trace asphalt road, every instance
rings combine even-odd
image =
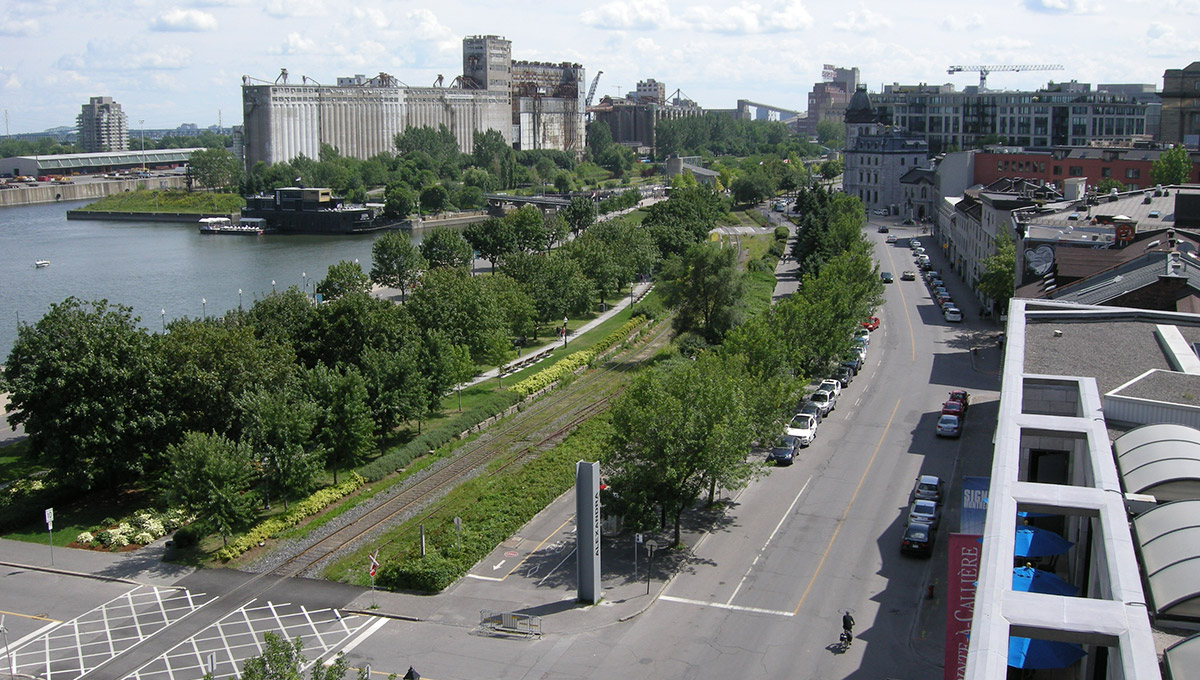
[[[568,551],[550,553],[569,538],[570,502],[558,502],[521,532],[533,560],[543,553],[545,568],[535,574],[524,560],[506,580],[502,558],[519,559],[525,548],[505,547],[478,568],[484,579],[465,579],[437,598],[379,594],[381,612],[413,612],[417,621],[368,617],[375,596],[341,586],[296,580],[252,592],[256,599],[246,602],[247,576],[203,572],[180,580],[175,591],[151,591],[120,582],[92,581],[43,572],[6,567],[0,589],[8,636],[14,647],[54,621],[129,619],[156,621],[161,610],[180,622],[167,630],[195,635],[181,647],[179,634],[133,640],[127,627],[62,636],[38,644],[55,651],[55,664],[75,663],[94,669],[83,677],[120,677],[142,664],[138,677],[196,678],[213,653],[218,663],[254,654],[254,630],[306,635],[307,649],[332,653],[343,648],[352,667],[370,664],[374,675],[403,674],[410,665],[431,680],[506,678],[934,678],[940,676],[945,534],[957,524],[957,481],[962,474],[987,474],[998,384],[989,337],[961,282],[947,276],[949,289],[967,313],[966,324],[944,323],[921,280],[886,285],[881,328],[872,334],[867,363],[793,466],[774,469],[731,498],[729,509],[671,578],[655,579],[647,596],[639,580],[611,575],[616,563],[606,562],[605,601],[593,608],[575,607],[570,588],[574,566]],[[938,548],[931,560],[902,556],[898,549],[912,479],[921,472],[940,475],[951,483]],[[531,639],[481,635],[476,626],[480,609],[506,610],[514,602],[538,602],[531,610],[545,619],[547,635]],[[948,391],[959,387],[972,391],[971,414],[962,440],[940,440],[934,436],[935,417]],[[905,238],[919,229],[894,230],[901,242],[890,246],[870,227],[883,270],[915,269]],[[101,639],[138,651],[108,663],[104,654],[86,658],[72,653]],[[842,611],[849,609],[857,619],[856,641],[845,653],[836,646]],[[165,607],[157,602],[180,602],[185,588],[199,606],[212,597],[221,598],[190,615],[184,605]],[[16,658],[35,669],[43,653],[30,648]],[[796,283],[783,263],[779,292]],[[368,611],[343,617],[329,608]],[[64,666],[53,677],[81,677]],[[29,565],[43,558],[30,546]],[[85,630],[80,623],[61,631]]]

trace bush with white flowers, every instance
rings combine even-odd
[[[93,543],[96,539],[94,535],[91,532],[85,531],[76,536],[76,542],[82,545],[89,545]]]

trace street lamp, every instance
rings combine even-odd
[[[563,325],[563,344],[565,348],[567,344],[567,336],[568,330],[567,326],[568,320],[567,316],[564,316]]]
[[[202,315],[206,320],[206,299],[202,297]]]
[[[164,334],[166,330],[165,325],[165,308],[164,308],[160,310],[160,311],[162,322],[162,326]]]
[[[139,125],[141,133],[141,145],[142,169],[142,174],[146,173],[145,139],[144,132],[144,119],[139,119]]]
[[[242,294],[243,292],[241,288],[238,289],[239,301],[239,311],[243,310],[242,309]]]
[[[306,272],[302,272],[303,287],[303,291],[307,297],[307,277]]]
[[[276,291],[276,282],[277,281],[273,280],[271,282],[273,293],[273,295]]]

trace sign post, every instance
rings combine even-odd
[[[369,555],[370,563],[369,572],[371,579],[372,605],[373,607],[377,606],[375,598],[375,581],[377,570],[379,564],[377,560],[379,551],[378,548],[375,552]]]
[[[45,511],[45,520],[48,528],[50,553],[50,565],[54,567],[53,550],[53,530],[54,512],[53,508],[47,508]]]
[[[647,595],[650,595],[650,586],[652,570],[652,562],[655,550],[658,546],[657,542],[652,539],[645,542],[645,544],[648,554],[647,583]]]
[[[644,537],[642,533],[636,533],[635,536],[634,559],[634,574],[636,578],[637,568],[638,546],[644,543]]]

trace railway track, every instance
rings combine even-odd
[[[456,486],[499,460],[503,463],[490,474],[500,474],[564,438],[581,423],[607,409],[610,401],[623,391],[628,372],[637,367],[670,339],[670,324],[661,320],[633,347],[616,353],[598,370],[583,375],[570,384],[545,395],[492,431],[487,430],[447,462],[419,478],[345,525],[313,539],[309,544],[292,546],[300,549],[268,572],[279,577],[306,575],[314,576],[328,561],[372,539],[394,524],[405,521],[423,511],[426,517],[439,510],[438,500]]]

